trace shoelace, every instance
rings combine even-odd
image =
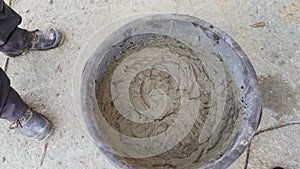
[[[20,125],[21,129],[23,127],[20,121],[22,121],[26,119],[27,117],[27,115],[23,115],[21,118],[13,122],[9,127],[9,129],[15,129],[19,127]]]

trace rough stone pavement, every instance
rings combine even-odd
[[[82,129],[78,121],[79,115],[75,113],[72,103],[72,74],[76,60],[83,46],[93,34],[102,29],[105,25],[123,17],[137,13],[154,12],[182,13],[187,14],[206,20],[226,32],[240,44],[250,59],[258,75],[263,96],[263,111],[262,120],[259,128],[263,129],[288,123],[300,121],[300,12],[300,0],[270,0],[266,1],[256,0],[153,0],[41,0],[11,0],[11,6],[23,16],[22,27],[27,29],[46,28],[51,26],[56,27],[64,31],[66,35],[65,42],[60,48],[44,52],[33,52],[21,57],[9,60],[7,72],[11,79],[12,85],[21,94],[25,101],[37,110],[49,117],[53,122],[55,127],[54,134],[46,143],[37,143],[26,140],[14,132],[8,130],[9,123],[1,120],[0,127],[1,150],[0,155],[0,168],[7,169],[23,168],[27,169],[38,168],[66,168],[109,169],[114,168],[99,152],[95,146]],[[300,169],[300,125],[290,125],[284,127],[259,134],[252,141],[248,163],[248,168],[267,169],[278,167],[289,169]],[[234,169],[244,168],[246,159],[246,152],[229,168]],[[265,27],[253,27],[249,26],[259,22],[265,22]],[[4,63],[5,56],[1,54],[0,64]]]

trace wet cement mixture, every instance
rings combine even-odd
[[[107,65],[105,75],[97,81],[96,92],[99,108],[107,123],[120,134],[120,139],[103,140],[103,142],[109,144],[116,149],[122,147],[122,152],[118,152],[115,157],[128,166],[134,168],[153,168],[157,169],[176,168],[193,168],[198,167],[221,155],[240,126],[239,116],[241,111],[239,107],[238,95],[230,76],[224,70],[224,66],[215,53],[207,51],[195,52],[184,43],[168,37],[156,35],[155,38],[151,38],[138,44],[132,44],[116,56],[117,60]],[[134,144],[121,137],[140,139],[146,140],[139,144]],[[108,136],[110,131],[105,132]]]

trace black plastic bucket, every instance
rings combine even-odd
[[[212,25],[197,18],[185,15],[155,14],[134,20],[122,26],[100,43],[96,49],[86,62],[81,77],[81,110],[85,128],[95,143],[113,164],[120,168],[226,168],[231,164],[244,152],[259,124],[261,112],[261,96],[255,72],[248,58],[239,45],[225,33]],[[169,85],[176,89],[179,100],[178,104],[183,115],[170,113],[165,116],[181,117],[194,124],[190,126],[183,121],[179,126],[184,128],[177,127],[183,135],[168,134],[160,132],[150,135],[130,135],[142,125],[147,130],[147,123],[153,123],[168,117],[161,118],[162,115],[153,120],[147,121],[153,116],[145,117],[140,122],[136,119],[142,119],[139,113],[133,121],[134,115],[128,115],[131,106],[136,111],[138,111],[133,99],[140,97],[130,93],[141,93],[130,88],[123,90],[113,88],[113,84],[126,85],[124,81],[130,85],[144,86],[138,79],[141,75],[150,81],[154,79],[168,78]],[[164,92],[162,87],[149,94],[154,96],[159,95],[158,100],[145,96],[152,101],[150,107],[157,104],[159,108],[160,92]],[[139,68],[145,67],[132,74],[125,71],[131,64],[136,64],[129,71]],[[206,114],[201,106],[204,102],[212,105]],[[153,68],[160,73],[156,76],[148,77]],[[111,116],[116,112],[127,110],[126,114]],[[187,59],[189,64],[178,69],[183,61]],[[131,59],[121,58],[127,55],[140,61],[135,62]],[[107,86],[102,83],[104,79],[111,80]],[[205,82],[205,78],[207,82],[207,87],[203,87],[204,94],[200,92]],[[118,70],[110,70],[121,65],[125,67]],[[164,140],[158,141],[161,134],[165,134]],[[197,91],[188,87],[198,85]],[[177,61],[173,55],[180,56],[181,60]],[[201,115],[195,114],[190,109],[195,109]],[[125,118],[122,124],[117,124],[121,118]],[[119,98],[126,99],[127,95],[129,100],[122,102]],[[184,117],[198,115],[193,119]],[[123,80],[121,74],[117,71],[125,73]],[[197,74],[198,70],[203,71],[201,75]],[[134,55],[135,50],[142,53]],[[151,50],[153,50],[153,58],[151,61]],[[139,59],[145,55],[150,55],[143,59]],[[115,96],[122,92],[124,96]],[[110,99],[110,102],[105,102],[105,98]],[[194,71],[184,71],[189,68]],[[168,70],[174,71],[168,75]],[[192,63],[191,59],[199,63]],[[126,78],[126,74],[133,79]],[[164,95],[160,101],[164,102]],[[192,105],[186,109],[185,105]],[[196,148],[202,146],[201,150]],[[214,105],[219,103],[219,107]],[[199,133],[195,132],[199,128]]]

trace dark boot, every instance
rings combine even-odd
[[[28,138],[37,141],[43,141],[47,139],[51,134],[52,130],[52,126],[49,120],[46,119],[46,117],[39,113],[30,109],[28,109],[25,113],[25,115],[23,116],[13,124],[10,128],[16,128],[19,133]]]
[[[36,50],[46,50],[51,49],[56,47],[62,42],[63,38],[63,36],[61,32],[60,32],[56,29],[51,29],[42,31],[40,30],[36,30],[31,32],[27,32],[29,31],[23,29],[17,28],[12,34],[8,40],[4,45],[0,46],[0,51],[1,51],[8,56],[14,57],[19,56],[29,51]]]
[[[29,50],[46,50],[51,49],[56,47],[61,43],[63,38],[62,33],[55,29],[51,29],[42,31],[38,30],[34,31],[33,32],[34,37],[31,43],[31,46]]]

